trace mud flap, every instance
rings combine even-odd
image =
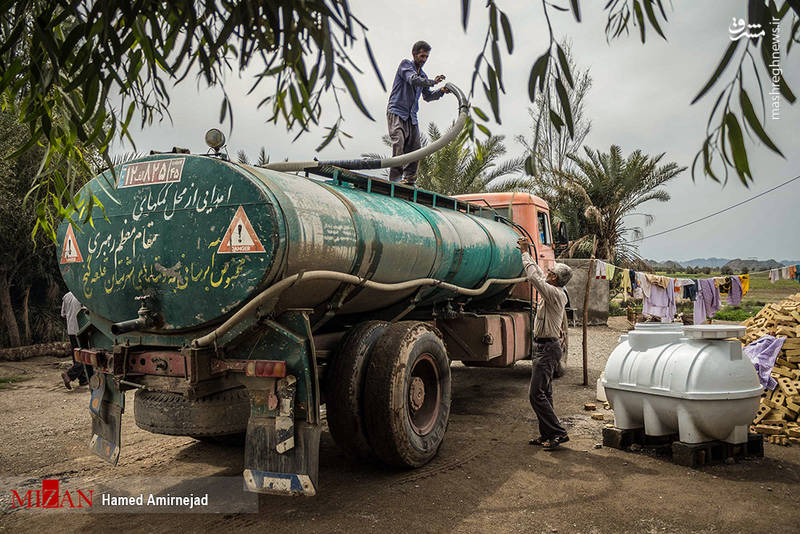
[[[112,375],[96,372],[90,379],[91,394],[89,407],[92,417],[92,437],[90,443],[90,448],[93,453],[113,465],[118,464],[121,442],[121,418],[124,411],[124,395],[118,388]]]
[[[245,468],[243,474],[247,490],[258,493],[312,496],[316,494],[318,477],[318,455],[321,430],[321,425],[302,422],[295,422],[295,446],[290,450],[282,454],[277,452],[278,436],[274,418],[265,418],[255,422],[252,417],[248,427],[245,451]]]
[[[247,490],[259,493],[312,496],[316,494],[318,475],[318,456],[321,425],[294,419],[294,408],[296,389],[296,377],[289,376],[275,383],[271,382],[267,391],[250,389],[251,403],[251,413],[248,423],[245,450],[245,467],[243,474]]]

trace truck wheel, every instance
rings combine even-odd
[[[246,388],[237,388],[191,400],[178,393],[154,391],[140,389],[136,391],[134,401],[134,418],[138,427],[150,432],[160,434],[190,436],[198,439],[233,435],[245,433],[250,412],[250,402]]]
[[[388,327],[375,346],[368,367],[364,399],[368,439],[378,458],[390,465],[402,467],[419,467],[430,461],[436,454],[443,440],[449,418],[451,395],[450,363],[441,336],[427,323],[410,321],[392,324]]]
[[[326,377],[326,395],[327,417],[330,432],[337,445],[349,456],[359,459],[375,458],[366,436],[363,412],[363,394],[367,365],[374,346],[389,324],[383,321],[366,321],[351,328],[344,336],[331,367]]]

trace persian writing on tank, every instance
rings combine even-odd
[[[187,253],[180,253],[178,261],[166,261],[160,255],[142,257],[144,251],[152,247],[161,236],[152,230],[152,221],[140,229],[134,226],[121,230],[119,235],[108,234],[95,236],[89,240],[88,253],[81,279],[84,297],[90,300],[97,290],[107,294],[128,288],[140,291],[155,285],[167,288],[177,292],[192,286],[199,286],[207,290],[220,287],[226,288],[244,272],[246,257],[219,259],[216,251],[221,239],[207,242],[199,258],[187,259]]]
[[[143,215],[151,213],[160,213],[165,221],[171,221],[177,211],[193,210],[198,213],[211,214],[214,209],[229,203],[233,186],[214,186],[210,188],[200,189],[193,183],[182,184],[178,183],[168,183],[160,187],[152,187],[139,189],[132,200],[133,207],[131,216],[134,221],[139,221]]]

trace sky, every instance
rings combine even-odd
[[[677,0],[667,12],[669,22],[662,24],[667,42],[651,31],[643,46],[636,27],[630,35],[608,44],[605,38],[606,13],[602,9],[604,2],[581,2],[583,21],[578,24],[570,13],[550,10],[556,39],[570,39],[578,69],[589,68],[594,83],[587,96],[585,114],[593,124],[584,146],[607,152],[612,143],[620,146],[626,155],[638,148],[650,155],[666,153],[663,159],[689,168],[703,140],[708,114],[719,90],[715,88],[693,107],[689,104],[712,73],[730,42],[729,29],[733,17],[747,19],[745,0],[706,0],[695,2]],[[376,121],[369,121],[345,97],[343,105],[346,121],[342,128],[352,136],[342,149],[335,141],[319,154],[314,151],[325,131],[310,131],[292,144],[294,133],[287,133],[283,125],[266,124],[270,109],[257,109],[257,103],[267,95],[267,85],[259,94],[246,95],[252,81],[249,73],[228,75],[226,90],[233,102],[234,124],[219,125],[221,91],[188,81],[172,89],[171,120],[147,127],[133,134],[137,151],[166,150],[176,145],[205,153],[204,131],[215,126],[226,132],[231,157],[241,148],[254,160],[263,145],[273,161],[292,160],[353,158],[367,152],[387,153],[380,139],[386,132],[385,109],[388,96],[377,82],[361,43],[357,41],[352,56],[365,73],[355,76],[363,99]],[[424,70],[432,77],[439,74],[468,91],[475,58],[483,44],[487,22],[485,3],[474,0],[466,34],[461,27],[461,2],[425,0],[351,0],[351,9],[368,27],[371,46],[388,87],[401,59],[409,57],[412,43],[422,38],[434,47]],[[800,238],[797,234],[800,184],[798,180],[749,203],[692,226],[641,241],[640,253],[644,258],[683,260],[701,257],[800,259]],[[754,182],[746,189],[734,174],[724,186],[699,174],[693,182],[689,169],[667,184],[670,202],[649,201],[637,211],[654,215],[654,222],[643,229],[646,237],[738,203],[800,174],[800,105],[780,100],[780,120],[767,119],[766,130],[786,156],[784,160],[759,143],[748,144]],[[498,0],[496,4],[508,14],[513,28],[515,51],[502,59],[506,94],[501,98],[501,124],[489,124],[493,134],[505,135],[509,156],[522,155],[522,147],[514,137],[531,133],[527,84],[532,62],[547,49],[548,31],[539,3]],[[456,99],[450,96],[433,103],[420,102],[420,122],[424,130],[432,120],[444,130],[457,115]],[[784,58],[789,25],[781,26],[781,64],[790,87],[800,96],[800,48]],[[322,125],[331,124],[336,118],[335,105],[323,110]],[[488,112],[490,107],[481,93],[472,102]],[[628,223],[642,226],[644,218],[634,216]],[[734,71],[731,67],[722,74],[726,83]],[[755,88],[747,89],[755,103]],[[567,6],[566,0],[555,0],[556,4]]]

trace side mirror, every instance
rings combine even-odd
[[[565,245],[569,243],[569,239],[568,235],[567,226],[564,221],[557,222],[556,233],[556,243],[561,245]]]

